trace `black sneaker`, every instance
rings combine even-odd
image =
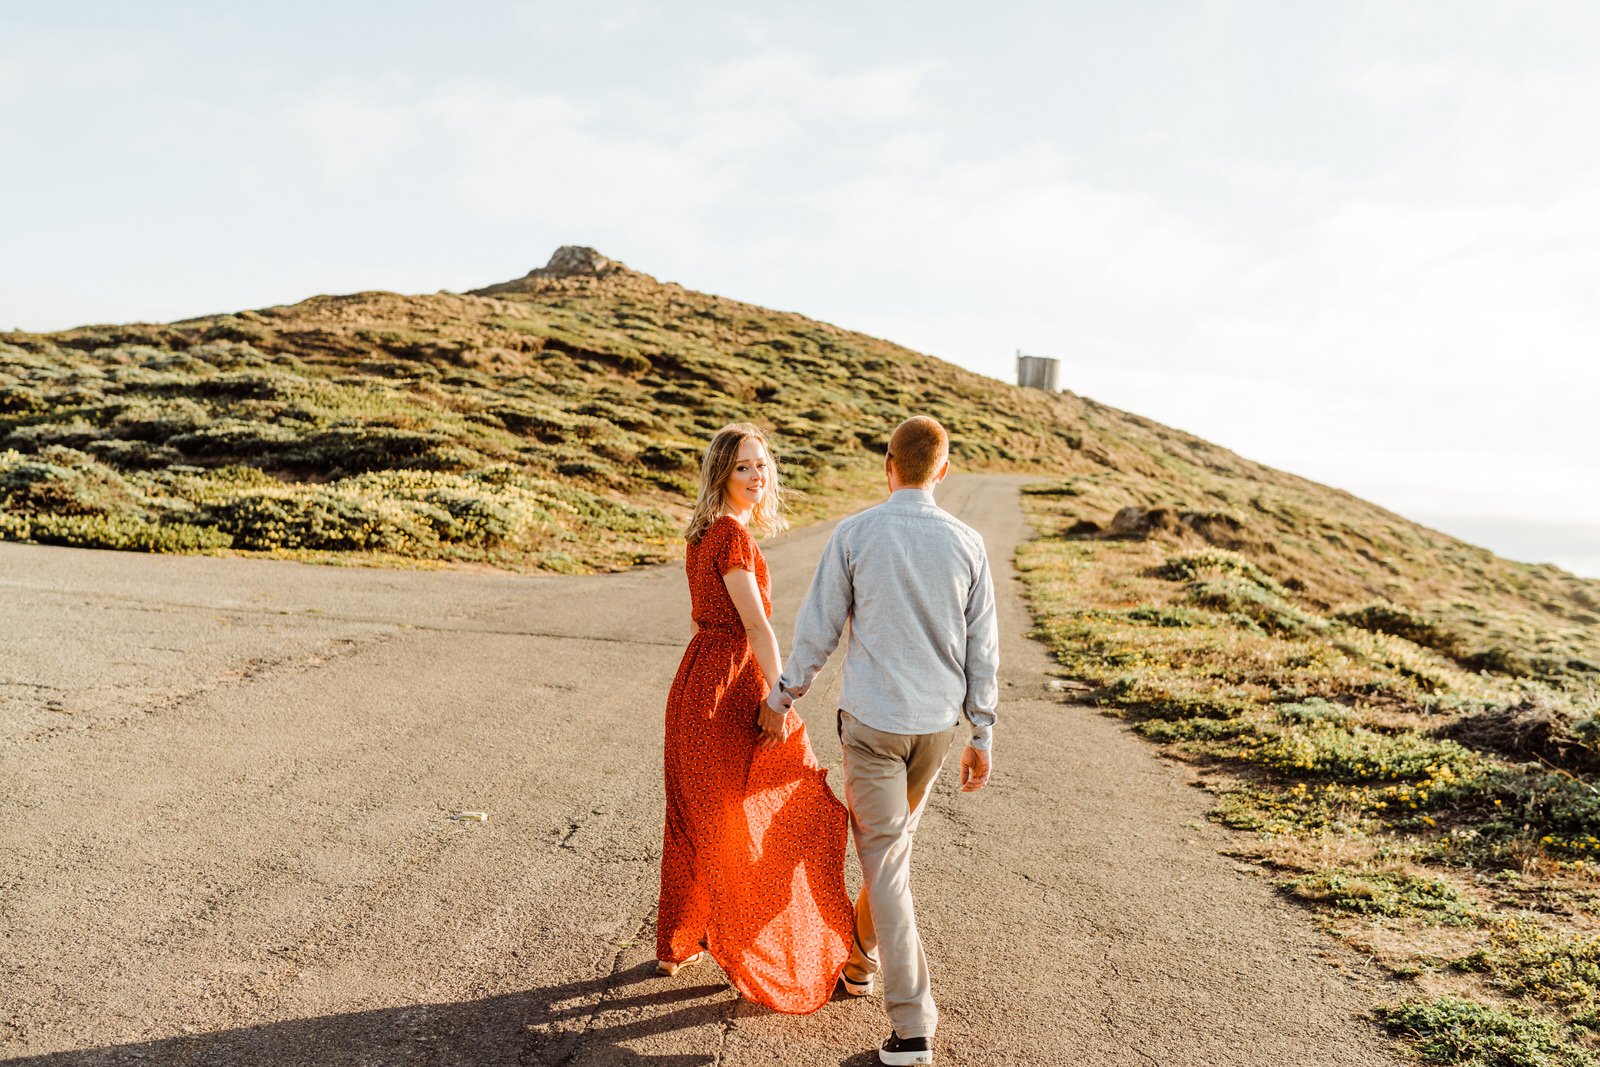
[[[934,1063],[933,1054],[929,1039],[925,1037],[901,1038],[896,1032],[891,1034],[879,1049],[879,1063],[890,1065],[907,1065],[930,1064]]]

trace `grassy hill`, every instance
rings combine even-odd
[[[474,293],[413,296],[368,292],[161,325],[94,326],[48,334],[0,333],[0,536],[115,548],[357,554],[383,559],[471,561],[519,569],[613,569],[672,556],[704,443],[725,422],[749,418],[774,430],[786,478],[801,491],[801,515],[835,508],[877,475],[882,459],[872,451],[909,405],[947,419],[966,465],[1065,464],[1078,439],[1057,431],[1062,406],[871,337],[666,284],[612,262],[581,259],[577,269],[553,268]]]
[[[1239,844],[1356,949],[1408,984],[1381,1016],[1437,1062],[1586,1064],[1600,1020],[1600,582],[1501,559],[1343,493],[1249,461],[1203,440],[1077,396],[1020,390],[872,337],[667,284],[581,249],[562,249],[546,269],[472,293],[413,296],[368,292],[178,322],[0,334],[0,538],[119,548],[254,553],[393,564],[469,564],[528,570],[619,569],[676,555],[700,448],[722,423],[745,418],[768,427],[801,518],[840,511],[879,491],[883,436],[909,411],[933,413],[951,429],[957,467],[1038,473],[1026,502],[1040,535],[1019,556],[1041,636],[1055,650],[1066,690],[1099,705],[1208,775],[1221,821],[1246,831]]]

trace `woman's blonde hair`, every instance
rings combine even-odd
[[[783,514],[786,490],[780,483],[775,459],[765,436],[760,429],[750,423],[735,423],[724,427],[714,436],[702,458],[697,499],[685,533],[686,542],[696,544],[710,526],[727,511],[726,486],[737,465],[739,450],[746,439],[755,439],[767,453],[769,462],[766,492],[752,515],[750,524],[759,534],[770,535],[783,531],[789,525]]]

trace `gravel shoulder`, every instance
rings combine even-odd
[[[811,1018],[782,1017],[741,1002],[712,965],[654,978],[652,925],[659,851],[661,708],[687,633],[687,594],[677,564],[606,577],[554,578],[314,567],[285,562],[147,556],[0,544],[0,1035],[0,1056],[22,1064],[865,1064],[887,1027],[878,1000],[832,1002]],[[1381,991],[1338,970],[1350,961],[1259,874],[1224,857],[1228,834],[1203,820],[1207,802],[1187,773],[1092,709],[1063,704],[1046,689],[1051,661],[1033,640],[1008,560],[1026,531],[1016,497],[1021,478],[957,477],[940,491],[943,504],[985,534],[996,570],[1003,622],[1003,691],[995,783],[975,796],[956,792],[951,759],[919,835],[914,886],[942,1013],[941,1064],[1377,1065],[1397,1062],[1363,1011]],[[783,645],[829,526],[812,526],[767,546]],[[838,789],[834,662],[802,707],[819,756]],[[451,819],[464,809],[489,813],[483,823]]]

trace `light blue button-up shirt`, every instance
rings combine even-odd
[[[971,745],[990,749],[998,695],[997,677],[999,649],[992,580],[984,543],[978,533],[936,505],[931,490],[908,488],[895,491],[887,501],[841,521],[829,539],[796,621],[794,644],[779,683],[785,689],[807,688],[837,646],[847,620],[850,624],[839,706],[870,728],[897,734],[927,734],[950,729],[964,713],[971,726]]]

